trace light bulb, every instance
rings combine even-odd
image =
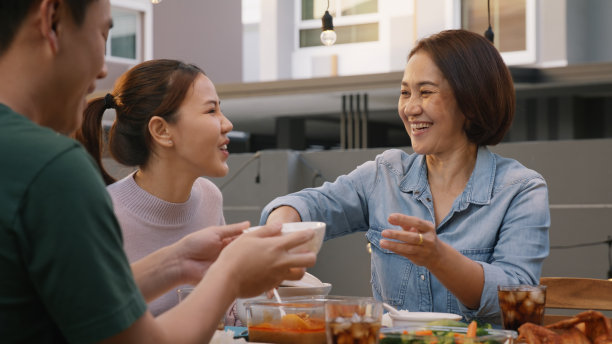
[[[158,4],[162,2],[162,0],[151,0],[151,3],[156,4]]]
[[[334,30],[333,19],[328,10],[326,10],[322,18],[322,32],[320,36],[321,41],[325,46],[329,46],[333,45],[336,41],[337,36]]]
[[[332,45],[336,42],[337,36],[334,30],[326,30],[321,33],[320,38],[322,43],[326,46],[330,46]]]

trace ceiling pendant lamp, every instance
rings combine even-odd
[[[334,30],[333,19],[328,10],[329,8],[329,0],[328,1],[327,8],[322,18],[322,32],[320,36],[321,41],[325,46],[329,46],[333,45],[336,41],[337,36]]]

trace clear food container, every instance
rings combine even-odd
[[[323,300],[299,300],[284,301],[280,303],[260,300],[246,303],[249,341],[282,344],[326,344],[325,319],[325,308]]]

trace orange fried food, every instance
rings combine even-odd
[[[523,342],[529,344],[562,344],[561,339],[557,333],[551,330],[541,326],[531,323],[525,323],[518,328],[519,335],[518,340],[519,344]]]
[[[589,340],[593,343],[599,342],[600,343],[612,343],[612,325],[609,319],[600,312],[594,311],[585,311],[569,319],[558,322],[547,326],[547,328],[554,329],[566,329],[575,327],[581,324],[584,324],[584,333]]]
[[[527,323],[519,327],[519,341],[523,341],[529,344],[583,344],[612,344],[612,325],[609,319],[599,312],[595,311],[587,311],[576,315],[572,318],[560,321],[545,327],[539,326],[531,323]]]

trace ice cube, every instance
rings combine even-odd
[[[519,307],[519,312],[525,315],[529,315],[529,314],[533,313],[535,305],[533,301],[529,298],[526,298],[521,304],[520,309]]]
[[[535,290],[530,293],[530,298],[534,303],[542,305],[545,304],[545,293],[540,290]]]

